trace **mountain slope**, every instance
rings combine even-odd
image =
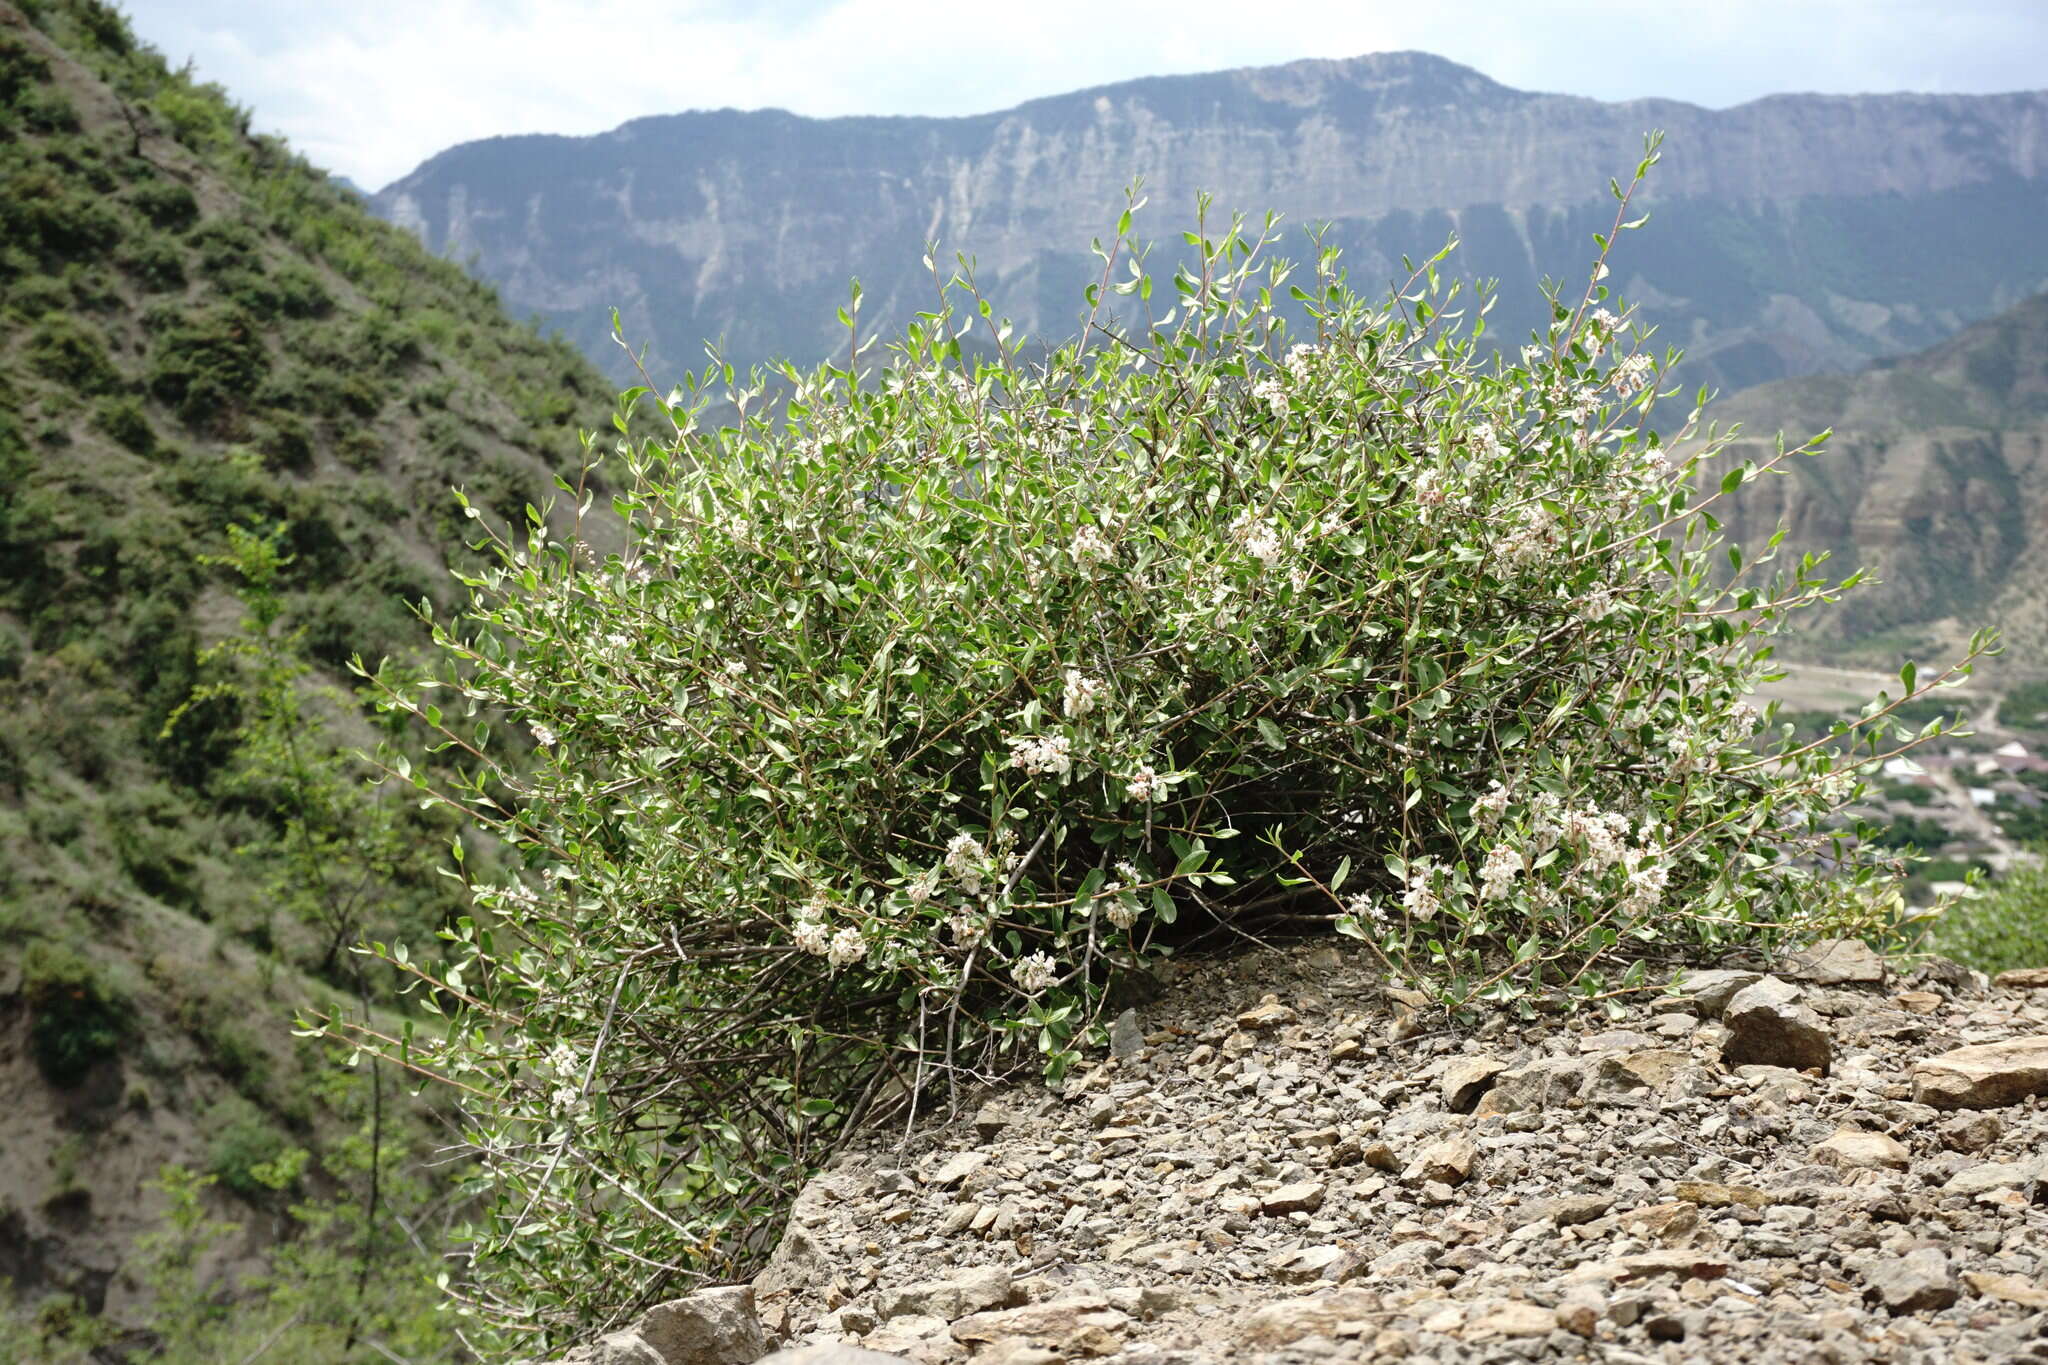
[[[1025,328],[1065,334],[1079,313],[1078,281],[1095,278],[1087,244],[1112,224],[1133,175],[1148,181],[1151,233],[1171,239],[1191,220],[1196,191],[1214,191],[1222,209],[1282,210],[1296,225],[1326,220],[1362,282],[1392,275],[1402,255],[1427,255],[1455,228],[1467,243],[1460,268],[1503,282],[1496,322],[1516,338],[1540,316],[1539,278],[1580,274],[1613,215],[1607,178],[1634,165],[1646,128],[1669,129],[1668,153],[1651,186],[1659,217],[1618,259],[1615,284],[1654,309],[1668,339],[1690,346],[1692,377],[1726,387],[1855,364],[1928,344],[2048,284],[2048,92],[1993,96],[1778,96],[1720,112],[1660,99],[1619,104],[1513,90],[1439,58],[1402,53],[1119,83],[971,118],[803,118],[781,112],[698,112],[635,120],[599,137],[503,137],[450,148],[375,196],[376,210],[498,284],[515,305],[539,312],[617,373],[624,358],[609,342],[609,309],[620,307],[630,338],[651,344],[658,377],[701,360],[701,340],[723,337],[732,358],[819,358],[840,345],[833,314],[858,272],[871,318],[902,321],[933,297],[919,260],[927,238],[976,257],[985,288]]]
[[[426,938],[457,898],[435,871],[448,853],[445,824],[404,809],[352,919],[306,923],[283,840],[310,838],[303,774],[323,769],[323,729],[360,744],[376,738],[366,718],[313,694],[284,736],[299,774],[265,770],[250,729],[262,710],[248,665],[198,651],[238,631],[250,585],[218,562],[230,523],[277,539],[275,660],[337,679],[349,654],[406,656],[425,640],[404,602],[448,599],[466,525],[448,489],[459,482],[496,515],[519,516],[578,455],[577,429],[604,418],[609,391],[573,349],[509,322],[488,288],[424,252],[274,140],[249,136],[247,114],[135,43],[118,11],[90,0],[0,1],[0,725],[0,1126],[0,1277],[28,1296],[68,1293],[78,1311],[146,1322],[146,1288],[130,1270],[130,1248],[163,1207],[145,1184],[166,1161],[217,1174],[237,1198],[213,1200],[248,1226],[235,1248],[245,1257],[290,1224],[287,1201],[335,1190],[367,1087],[338,1077],[320,1050],[289,1038],[292,1010],[322,996],[358,994],[335,932]],[[296,1147],[313,1153],[302,1180],[271,1190],[255,1171]]]
[[[1883,581],[1850,594],[1803,640],[1807,649],[1856,645],[1874,663],[1889,663],[1899,652],[1926,656],[1951,649],[1975,627],[1995,623],[2006,632],[2006,667],[2028,674],[2048,669],[2048,294],[2043,294],[1923,352],[1847,375],[1816,376],[1758,386],[1715,405],[1719,421],[1743,423],[1751,456],[1759,454],[1778,430],[1795,440],[1829,427],[1837,432],[1818,459],[1801,461],[1789,476],[1752,485],[1731,502],[1730,534],[1758,542],[1783,518],[1793,546],[1831,551],[1838,567],[1867,566]]]

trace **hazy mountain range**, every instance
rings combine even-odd
[[[1614,212],[1607,181],[1634,167],[1646,128],[1668,130],[1667,153],[1650,186],[1651,226],[1626,239],[1612,282],[1690,350],[1687,377],[1726,388],[1856,365],[1929,345],[2048,286],[2048,90],[2006,95],[1776,96],[1718,112],[1666,99],[1614,103],[1513,89],[1426,53],[1397,53],[1114,84],[967,118],[805,118],[778,111],[693,112],[639,119],[595,137],[518,136],[463,143],[374,195],[375,210],[496,283],[510,307],[552,323],[617,376],[627,368],[608,338],[615,305],[632,340],[649,345],[658,378],[703,361],[703,339],[722,338],[732,359],[819,359],[843,344],[835,310],[858,274],[873,321],[898,323],[933,299],[920,259],[928,238],[975,257],[984,289],[1028,332],[1057,337],[1072,330],[1092,267],[1087,244],[1114,224],[1127,182],[1142,174],[1153,202],[1139,228],[1176,244],[1203,189],[1225,210],[1282,211],[1296,226],[1326,220],[1358,283],[1376,284],[1458,231],[1465,271],[1502,282],[1494,324],[1514,339],[1540,318],[1539,278],[1581,275]]]

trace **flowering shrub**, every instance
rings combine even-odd
[[[532,764],[502,763],[467,738],[478,776],[465,788],[411,779],[522,855],[527,876],[480,886],[433,1000],[454,1011],[444,1038],[407,1047],[408,1062],[460,1087],[499,1203],[479,1242],[485,1309],[554,1331],[601,1326],[692,1275],[739,1273],[797,1181],[858,1121],[1039,1054],[1055,1076],[1095,1026],[1105,984],[1197,924],[1321,923],[1457,1007],[1480,999],[1592,999],[1642,982],[1645,961],[1875,922],[1892,874],[1825,822],[1860,786],[1839,742],[1799,745],[1748,702],[1786,615],[1835,591],[1809,561],[1758,584],[1761,564],[1717,545],[1710,505],[1793,452],[1698,483],[1722,443],[1686,420],[1679,459],[1648,421],[1666,363],[1595,278],[1519,356],[1482,360],[1483,307],[1467,328],[1432,260],[1384,303],[1352,293],[1326,251],[1306,277],[1268,256],[1273,232],[1196,233],[1167,307],[1130,246],[1125,214],[1081,338],[1036,363],[958,277],[877,368],[850,313],[849,368],[781,372],[782,394],[716,367],[667,398],[635,389],[618,414],[622,548],[601,557],[585,540],[586,494],[566,535],[533,508],[519,536],[485,530],[496,565],[473,579],[469,619],[439,633],[464,705],[512,714],[537,746]],[[625,440],[642,404],[674,424],[670,439]],[[695,421],[719,392],[740,415],[713,433]],[[987,361],[967,359],[967,329],[985,327]],[[422,697],[390,699],[443,726]]]

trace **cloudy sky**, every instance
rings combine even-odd
[[[633,117],[695,108],[776,106],[807,114],[967,114],[1118,79],[1421,48],[1469,65],[1513,86],[1618,99],[1657,95],[1721,107],[1776,92],[1981,92],[2048,87],[2048,0],[1728,0],[1670,5],[1578,0],[970,0],[964,5],[915,0],[235,0],[129,0],[139,34],[255,111],[258,128],[282,133],[315,162],[377,189],[450,144],[507,132],[599,132]]]

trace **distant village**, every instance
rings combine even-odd
[[[2048,838],[2048,742],[2030,742],[1993,727],[1987,732],[1946,739],[1884,762],[1865,800],[1852,812],[1883,828],[1882,840],[1900,848],[1911,846],[1933,858],[1914,878],[1908,898],[1917,904],[1960,886],[1962,877],[1973,867],[1998,875],[2018,860],[2037,856],[2027,847]]]

